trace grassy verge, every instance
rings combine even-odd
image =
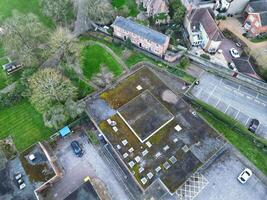
[[[256,43],[267,41],[267,35],[263,36],[259,36],[251,39],[250,41]]]
[[[26,99],[17,104],[12,106],[13,107],[0,108],[0,140],[10,135],[11,135],[18,151],[22,151],[34,143],[40,141],[49,137],[54,131],[44,126],[42,117],[31,105]]]
[[[204,118],[220,133],[224,135],[225,138],[253,163],[265,174],[267,175],[267,141],[263,139],[258,137],[250,132],[241,124],[230,117],[221,112],[214,108],[200,101],[193,101],[193,105]]]
[[[108,53],[105,49],[100,46],[96,44],[85,47],[82,51],[82,55],[81,59],[82,63],[82,68],[84,75],[87,79],[91,79],[93,75],[100,72],[101,66],[101,65],[105,65],[115,76],[117,76],[121,74],[123,70],[119,63],[113,58],[111,54]]]
[[[87,134],[87,135],[92,144],[96,145],[99,144],[98,138],[96,136],[92,131],[88,131]]]
[[[138,14],[138,10],[137,5],[135,0],[112,0],[111,3],[112,1],[112,5],[114,8],[121,9],[124,7],[127,7],[129,10],[129,15],[132,16],[136,16]]]
[[[42,14],[39,3],[39,0],[0,0],[0,10],[1,16],[0,21],[12,16],[12,12],[13,10],[17,10],[22,13],[26,14],[28,13],[32,13],[38,16],[40,21],[45,25],[48,27],[53,28],[54,26],[54,25],[51,19]]]

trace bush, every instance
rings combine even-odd
[[[186,69],[190,63],[189,58],[185,56],[183,56],[180,61],[178,65],[176,66],[181,68],[183,69]]]
[[[200,56],[205,59],[210,60],[210,56],[206,54],[201,54]]]

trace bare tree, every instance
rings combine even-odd
[[[45,55],[47,56],[51,56],[56,55],[60,59],[57,61],[71,64],[75,64],[78,60],[80,53],[81,48],[82,50],[82,45],[67,28],[59,27],[51,34],[51,35],[48,42],[48,46],[49,48],[44,53],[49,55]]]
[[[55,23],[57,24],[66,26],[71,24],[74,18],[74,8],[72,0],[40,0],[40,4],[42,8],[43,13],[47,16],[52,18]]]
[[[47,40],[49,33],[47,29],[38,19],[34,14],[27,14],[27,15],[14,11],[12,17],[5,20],[2,26],[4,33],[1,38],[5,51],[8,55],[14,59],[18,60],[25,65],[32,66],[38,64],[42,58],[42,51],[44,47],[43,45]]]
[[[87,13],[89,19],[98,24],[107,24],[111,22],[114,18],[114,11],[112,6],[108,0],[86,0],[85,2],[85,6]]]
[[[77,95],[77,88],[73,86],[70,80],[64,76],[63,75],[63,74],[56,70],[51,68],[46,68],[41,70],[40,70],[33,75],[33,76],[29,78],[28,82],[31,93],[30,98],[31,102],[39,112],[43,113],[53,105],[56,104],[63,104],[69,99],[76,99]]]

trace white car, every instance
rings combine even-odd
[[[246,168],[245,168],[238,177],[239,182],[243,184],[247,182],[248,180],[252,175],[252,171],[250,169]]]
[[[234,58],[239,58],[240,57],[239,53],[235,48],[231,48],[230,51],[231,56]]]

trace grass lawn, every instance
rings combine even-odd
[[[121,66],[120,65],[105,49],[100,46],[96,44],[85,47],[82,51],[82,55],[81,58],[82,64],[82,68],[84,75],[87,79],[91,79],[93,75],[100,72],[100,69],[102,64],[108,67],[109,70],[116,76],[120,75],[123,71]]]
[[[9,75],[8,76],[4,70],[3,69],[1,64],[0,67],[0,90],[4,88],[10,84],[18,80],[19,79],[23,69],[21,69]]]
[[[17,150],[21,151],[25,149],[35,142],[48,138],[54,131],[44,126],[42,117],[31,105],[27,100],[24,100],[19,103],[10,107],[4,108],[0,108],[0,140],[10,135],[12,136],[15,143]]]
[[[212,107],[208,105],[198,101],[194,103],[196,108],[202,107],[198,111],[219,133],[223,134],[225,138],[253,163],[265,174],[267,175],[267,152],[262,149],[267,147],[267,141],[260,138],[251,133],[241,124],[223,113]]]
[[[85,97],[89,94],[93,92],[94,91],[92,87],[91,87],[85,82],[79,78],[75,71],[71,68],[64,67],[64,72],[65,76],[66,76],[72,81],[73,85],[77,87],[78,89],[78,99],[81,99]]]
[[[135,1],[136,0],[112,0],[112,6],[115,8],[121,9],[124,5],[127,6],[130,12],[129,13],[130,16],[136,16],[138,13],[137,5]]]
[[[32,13],[38,16],[41,22],[48,27],[54,27],[53,21],[49,18],[42,14],[39,4],[39,0],[0,0],[0,14],[1,20],[11,16],[13,10],[17,10],[22,13],[26,14],[28,13]]]

